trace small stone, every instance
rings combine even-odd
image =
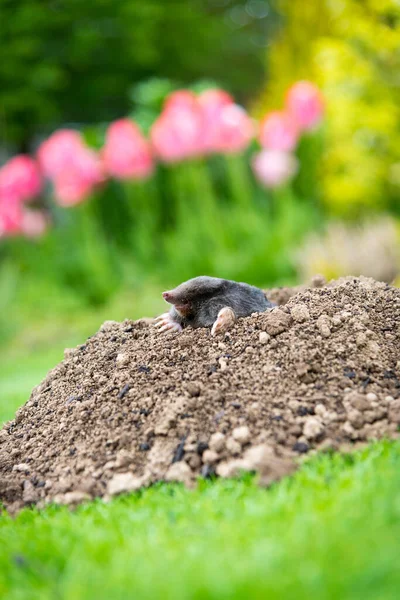
[[[320,420],[315,417],[308,417],[305,421],[303,428],[303,432],[304,436],[308,439],[314,439],[321,435],[323,431],[323,426]]]
[[[277,308],[265,313],[264,312],[264,317],[261,323],[261,325],[268,334],[272,336],[276,336],[285,331],[290,327],[292,320],[291,315],[278,308]]]
[[[53,500],[56,504],[67,505],[77,505],[83,502],[91,499],[91,496],[85,492],[79,491],[71,491],[64,494],[59,494],[55,496]]]
[[[227,369],[228,365],[226,359],[221,357],[218,362],[219,362],[220,369],[221,371],[225,371]]]
[[[131,454],[126,450],[125,449],[121,449],[117,454],[116,456],[115,465],[117,468],[126,467],[131,463],[133,462],[133,458]]]
[[[295,468],[294,462],[290,459],[280,457],[276,455],[272,447],[267,444],[259,444],[259,445],[249,448],[244,455],[244,459],[246,470],[256,471],[260,474],[259,485],[268,486],[274,481],[293,472]]]
[[[202,462],[206,464],[212,464],[216,463],[219,457],[218,453],[212,450],[208,449],[203,452],[202,457]]]
[[[217,467],[216,472],[219,476],[224,478],[235,477],[239,476],[243,471],[249,471],[248,464],[244,459],[233,459],[220,463]]]
[[[23,483],[23,501],[27,504],[36,503],[39,499],[39,495],[37,491],[33,485],[30,480],[25,480]]]
[[[225,444],[225,435],[220,432],[215,432],[211,437],[209,443],[209,448],[215,452],[219,452],[224,448]]]
[[[242,445],[246,444],[249,441],[250,437],[250,432],[248,427],[246,426],[242,426],[234,429],[232,433],[233,438]]]
[[[331,331],[330,327],[331,323],[330,318],[326,315],[322,314],[317,320],[317,327],[320,333],[323,337],[328,337],[331,335]]]
[[[130,360],[128,355],[124,353],[119,353],[116,358],[116,366],[119,368],[126,366],[128,363],[129,365]]]
[[[360,411],[367,410],[369,407],[369,403],[367,400],[368,395],[366,396],[358,392],[354,391],[346,395],[344,399],[346,403],[348,403],[354,408]]]
[[[246,460],[247,464],[248,470],[258,470],[264,466],[270,463],[271,459],[275,456],[273,448],[267,444],[258,444],[260,445],[253,446],[247,449],[244,455],[244,459]]]
[[[176,424],[176,416],[171,412],[171,413],[165,415],[164,419],[161,420],[154,430],[155,435],[160,436],[165,436],[169,434],[170,429],[174,428]]]
[[[170,466],[165,476],[165,481],[175,481],[179,482],[188,483],[192,478],[192,471],[188,464],[184,461],[180,461],[175,463]]]
[[[271,338],[269,334],[264,331],[261,331],[259,334],[259,342],[262,344],[267,344],[270,340]]]
[[[108,481],[107,490],[108,494],[112,496],[137,490],[143,485],[143,479],[135,476],[129,472],[121,473],[115,474],[109,482]]]
[[[347,416],[348,420],[354,428],[359,429],[364,425],[364,420],[361,412],[355,409],[351,409],[353,410],[348,411]]]
[[[28,464],[24,463],[22,463],[14,465],[12,470],[16,472],[23,472],[28,473],[30,472],[30,468]]]
[[[307,322],[310,318],[310,314],[308,309],[306,305],[301,303],[300,303],[293,305],[291,308],[291,315],[294,320],[295,321],[299,323]]]
[[[201,387],[199,383],[197,382],[189,382],[187,385],[187,390],[190,396],[194,397],[198,397],[200,395],[201,391]]]
[[[356,343],[357,347],[361,348],[367,345],[367,337],[365,333],[363,332],[359,332],[356,337]]]
[[[293,450],[296,452],[300,453],[304,453],[308,452],[309,448],[310,448],[308,444],[304,442],[299,442],[298,440],[293,446]]]
[[[400,400],[395,400],[389,404],[388,417],[390,422],[393,423],[400,424]]]
[[[322,418],[326,418],[328,413],[324,405],[320,403],[316,404],[314,411],[316,415],[320,416]]]
[[[346,421],[342,426],[342,430],[347,436],[352,437],[355,432],[353,427],[349,421]]]
[[[241,446],[239,442],[234,439],[233,437],[229,437],[226,443],[226,448],[230,454],[235,455],[236,455],[240,454],[241,450]]]
[[[366,351],[368,354],[370,358],[377,358],[380,354],[380,347],[377,342],[370,340],[372,341],[369,341],[366,347]]]
[[[376,402],[378,400],[378,396],[375,393],[369,392],[366,396],[367,401],[372,402]]]

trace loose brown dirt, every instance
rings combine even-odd
[[[65,351],[65,357],[33,391],[29,400],[0,431],[0,499],[12,513],[26,505],[52,502],[74,504],[96,496],[110,497],[160,480],[194,482],[198,476],[233,476],[244,470],[257,471],[264,485],[294,470],[298,457],[316,449],[334,448],[383,437],[397,437],[400,420],[400,290],[367,278],[346,278],[323,287],[271,290],[268,297],[285,305],[241,320],[224,337],[212,338],[208,329],[186,330],[181,334],[159,335],[148,320],[104,323],[99,332],[77,348]],[[321,279],[315,279],[315,286],[323,286]]]

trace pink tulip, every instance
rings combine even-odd
[[[54,178],[75,162],[76,155],[85,147],[80,133],[74,130],[62,129],[53,134],[45,141],[40,146],[37,155],[41,169],[46,176],[50,178]]]
[[[20,202],[26,201],[32,199],[40,193],[42,186],[42,182],[39,170],[35,161],[27,155],[18,155],[11,159],[0,168],[0,196],[9,198],[13,197],[15,201]]]
[[[70,171],[60,175],[54,179],[54,194],[56,202],[61,206],[66,207],[74,206],[81,203],[89,197],[93,193],[96,183],[81,176],[79,172]]]
[[[112,176],[124,179],[143,179],[148,177],[154,172],[154,164],[149,143],[142,134],[137,125],[128,119],[122,119],[115,122],[108,128],[106,136],[106,142],[102,152],[103,164],[106,171]]]
[[[203,150],[201,138],[202,132],[202,121],[200,111],[196,103],[190,107],[187,105],[180,107],[176,106],[170,107],[160,115],[151,128],[151,142],[156,155],[165,162],[169,163],[178,162],[188,158],[200,156]]]
[[[294,150],[297,144],[299,133],[297,125],[293,118],[289,114],[282,111],[275,111],[267,114],[260,127],[260,142],[263,147],[271,150],[288,151]]]
[[[15,236],[21,234],[31,238],[36,238],[42,236],[47,229],[48,223],[46,216],[42,211],[26,209],[20,203],[6,201],[3,197],[0,201],[0,238]]]
[[[70,169],[59,175],[54,179],[54,194],[58,204],[64,207],[74,206],[84,201],[93,191],[94,183],[91,179],[84,177],[78,170]]]
[[[100,159],[96,153],[85,145],[80,133],[70,130],[60,130],[54,134],[40,146],[38,153],[38,158],[43,171],[49,178],[53,180],[56,200],[62,206],[70,206],[80,203],[92,192],[94,187],[104,181],[104,176]]]
[[[202,116],[203,127],[202,136],[202,141],[205,152],[212,152],[216,148],[218,139],[220,135],[221,113],[224,107],[234,104],[233,98],[226,92],[219,89],[208,89],[201,93],[198,98],[198,101]]]
[[[0,198],[0,238],[12,236],[17,234],[21,231],[22,217],[22,207],[20,203],[16,202],[8,202]]]
[[[289,89],[286,100],[287,109],[301,130],[312,130],[321,122],[324,112],[324,102],[323,97],[319,89],[313,83],[306,81],[299,81]]]
[[[230,94],[223,90],[216,88],[212,88],[204,91],[200,93],[198,97],[198,101],[203,110],[203,112],[211,117],[223,107],[230,104],[234,104],[233,98]]]
[[[213,126],[213,131],[210,150],[220,153],[233,154],[244,151],[248,146],[255,134],[255,126],[253,121],[242,107],[238,105],[229,103],[222,107]]]
[[[34,239],[42,236],[46,231],[48,227],[48,220],[44,212],[39,210],[24,210],[22,216],[21,227],[21,231],[26,237]]]
[[[71,164],[71,170],[76,178],[79,178],[89,184],[93,187],[103,182],[105,178],[104,175],[102,165],[100,158],[96,152],[84,146],[76,155],[73,164]]]
[[[257,178],[265,187],[272,188],[278,187],[285,183],[289,180],[294,177],[298,170],[298,160],[291,154],[286,152],[275,150],[263,150],[253,157],[252,166],[254,172]]]
[[[169,113],[176,110],[179,111],[185,110],[192,111],[198,111],[198,102],[197,98],[195,94],[189,90],[178,90],[171,93],[166,99],[163,108],[163,113]]]
[[[78,204],[85,200],[93,191],[95,187],[104,181],[104,176],[102,170],[101,163],[96,153],[83,146],[75,156],[73,162],[61,172],[53,179],[55,198],[59,205],[66,207]]]

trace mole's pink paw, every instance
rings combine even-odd
[[[157,328],[159,332],[174,331],[178,332],[182,331],[182,327],[178,322],[174,321],[169,313],[164,313],[155,319],[156,322],[154,326]]]
[[[226,332],[232,327],[235,322],[236,318],[234,311],[228,307],[224,307],[219,311],[218,316],[212,327],[211,334],[213,337],[217,334]]]

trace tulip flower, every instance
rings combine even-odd
[[[0,200],[0,238],[15,235],[19,233],[21,229],[22,217],[22,207],[20,203],[13,201],[12,202],[6,201],[3,196]]]
[[[155,153],[162,161],[169,163],[178,162],[183,160],[201,155],[203,151],[202,142],[202,122],[201,113],[197,102],[193,102],[188,95],[181,95],[174,98],[169,98],[166,103],[166,108],[153,125],[151,129],[151,142]]]
[[[189,90],[178,90],[168,95],[165,101],[163,109],[163,113],[169,113],[176,110],[178,111],[187,110],[192,111],[190,110],[197,111],[198,109],[198,100],[195,94]]]
[[[101,168],[99,159],[95,153],[85,148],[85,152],[81,151],[74,164],[54,178],[54,187],[55,197],[59,205],[66,207],[78,204],[85,200],[92,192],[95,186],[101,183],[104,179]]]
[[[298,170],[298,160],[291,154],[286,152],[275,150],[263,150],[253,157],[252,166],[254,172],[258,180],[267,188],[275,188],[282,185],[294,177]]]
[[[320,91],[313,83],[306,81],[299,81],[290,88],[287,94],[286,102],[287,110],[297,124],[300,129],[305,130],[313,130],[322,120],[324,112],[324,101]]]
[[[47,140],[43,142],[39,148],[37,155],[40,166],[44,174],[51,179],[63,172],[67,168],[74,163],[76,155],[85,147],[80,133],[73,130],[61,129],[50,136]]]
[[[104,181],[101,162],[97,154],[86,146],[79,132],[71,130],[60,130],[54,134],[40,146],[38,153],[39,162],[43,171],[54,182],[55,197],[60,206],[71,206],[83,201],[93,191],[94,187]]]
[[[42,186],[42,182],[41,177],[37,163],[30,157],[26,155],[18,155],[11,159],[0,168],[0,196],[10,199],[11,197],[17,202],[22,202],[30,200],[35,197],[40,193]]]
[[[148,177],[154,172],[154,164],[151,152],[150,143],[145,139],[137,125],[128,119],[121,119],[111,124],[107,131],[105,145],[102,152],[103,165],[107,173],[114,177],[124,179],[143,179]]]
[[[202,116],[202,121],[203,125],[202,132],[202,142],[205,152],[214,152],[217,146],[217,141],[220,136],[221,114],[222,111],[226,106],[235,104],[233,98],[225,91],[218,89],[208,89],[201,93],[198,98],[198,102]]]
[[[253,121],[241,106],[234,104],[225,104],[220,110],[213,127],[211,142],[211,150],[218,153],[235,154],[241,152],[247,148],[255,133],[255,126]]]
[[[260,142],[263,147],[271,150],[286,151],[290,151],[294,150],[298,142],[299,132],[297,125],[292,116],[285,112],[281,111],[275,111],[269,113],[262,122],[260,126]]]

